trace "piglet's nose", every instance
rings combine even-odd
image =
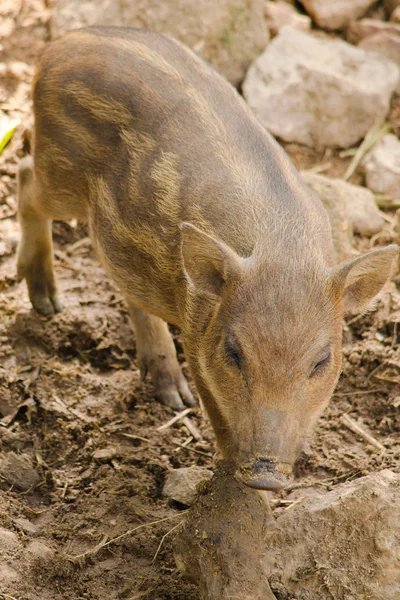
[[[264,469],[272,471],[275,471],[276,466],[276,462],[269,458],[260,457],[254,464],[254,468],[258,468],[262,470]]]
[[[246,485],[253,488],[265,490],[275,490],[282,489],[290,483],[292,476],[292,466],[286,463],[277,462],[267,457],[258,457],[255,461],[244,465],[240,465],[236,476]]]

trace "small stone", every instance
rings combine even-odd
[[[392,33],[396,35],[400,35],[400,26],[396,23],[392,23],[381,21],[377,19],[367,19],[367,18],[359,21],[355,21],[349,24],[348,28],[346,30],[346,39],[353,44],[357,44],[362,40],[378,33]]]
[[[1,462],[0,465],[0,473],[6,480],[10,484],[23,491],[26,491],[35,486],[39,482],[40,478],[38,473],[33,467],[32,460],[30,456],[26,454],[22,454],[18,455],[13,452],[9,452]]]
[[[4,528],[0,527],[0,550],[8,553],[13,552],[18,550],[20,543],[17,535],[14,533]]]
[[[109,462],[114,459],[121,455],[120,454],[116,448],[112,446],[109,446],[105,448],[97,449],[93,454],[93,459],[98,461],[101,462]]]
[[[311,446],[309,441],[307,440],[302,444],[301,457],[305,460],[309,460],[314,457],[315,457],[316,453]]]
[[[21,531],[27,535],[35,536],[39,534],[41,530],[41,527],[34,524],[32,522],[25,518],[18,518],[13,520],[13,523],[16,528]]]
[[[338,261],[347,259],[353,256],[353,230],[346,201],[343,194],[338,191],[332,180],[321,175],[304,172],[301,174],[304,181],[318,196],[327,212],[332,229],[333,241]]]
[[[361,164],[364,171],[367,187],[376,193],[383,194],[386,198],[396,199],[400,199],[400,140],[393,134],[387,134],[379,141],[365,157]]]
[[[35,560],[39,559],[46,560],[52,559],[54,555],[54,551],[46,545],[41,542],[37,541],[31,541],[25,549],[25,556],[31,560]]]
[[[382,31],[361,40],[357,46],[371,52],[375,52],[385,57],[400,66],[400,36],[398,32]]]
[[[330,31],[343,29],[353,20],[358,19],[367,13],[367,11],[377,0],[338,0],[334,1],[330,0],[300,0],[308,14],[319,27]]]
[[[383,4],[387,15],[391,17],[393,13],[396,9],[400,7],[400,0],[383,0]]]
[[[306,183],[316,192],[328,213],[330,219],[336,251],[343,258],[352,253],[353,231],[362,235],[371,236],[381,231],[384,225],[384,218],[376,203],[374,195],[369,189],[348,183],[340,179],[329,178],[325,176],[304,172],[302,176]]]
[[[374,194],[366,188],[359,185],[355,185],[348,183],[342,179],[333,179],[320,175],[316,177],[308,177],[309,183],[318,193],[322,202],[329,213],[333,202],[339,207],[343,199],[346,209],[340,214],[345,214],[349,220],[353,231],[362,235],[370,236],[375,234],[382,230],[385,223],[382,213],[377,206]],[[339,225],[336,221],[332,221],[332,226],[335,236],[335,231]],[[352,242],[352,237],[348,239]],[[336,193],[336,201],[334,197]]]
[[[361,355],[356,350],[349,355],[348,360],[351,364],[355,365],[359,365],[361,362]]]
[[[8,587],[14,585],[21,580],[21,575],[16,570],[6,563],[0,563],[0,577],[1,587],[4,591]],[[4,597],[7,598],[7,596]]]
[[[348,147],[360,141],[378,119],[384,120],[388,114],[391,97],[398,84],[400,72],[398,66],[384,57],[355,47],[341,40],[326,39],[285,26],[250,67],[243,85],[243,93],[250,107],[263,125],[275,136],[287,142],[293,142],[313,147]]]
[[[213,475],[212,471],[202,467],[193,466],[186,468],[174,469],[167,474],[163,490],[163,495],[171,500],[190,507],[194,502],[198,493],[198,486],[202,483],[209,480]]]
[[[370,236],[374,235],[382,230],[385,222],[383,216],[376,203],[374,195],[371,191],[364,187],[351,184],[339,179],[332,179],[330,180],[339,194],[343,194],[347,207],[347,211],[355,233],[359,233],[361,235]]]
[[[268,1],[265,7],[265,16],[270,33],[272,37],[276,36],[284,25],[290,25],[297,29],[307,31],[311,29],[311,19],[306,15],[302,15],[297,12],[293,6],[282,0],[275,2]]]
[[[390,21],[396,23],[400,23],[400,4],[392,13],[390,17]]]

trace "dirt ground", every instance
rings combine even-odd
[[[173,417],[173,411],[155,402],[150,381],[141,382],[136,362],[134,337],[122,297],[99,265],[84,228],[75,222],[54,224],[56,272],[64,304],[63,313],[44,319],[32,310],[25,285],[16,281],[16,251],[19,235],[16,219],[15,174],[19,158],[23,155],[23,124],[0,158],[0,456],[3,461],[0,477],[0,600],[102,600],[106,599],[198,600],[198,590],[177,573],[172,552],[172,530],[183,518],[182,507],[170,506],[160,493],[167,469],[193,465],[212,467],[217,451],[207,418],[199,410],[190,416],[203,438],[196,442],[182,423],[161,432],[156,429]],[[331,403],[297,465],[297,480],[290,488],[271,497],[276,516],[297,499],[386,467],[400,472],[400,278],[397,273],[371,312],[348,320],[344,330],[344,370]],[[48,38],[49,10],[38,0],[5,2],[0,11],[0,35],[2,39],[0,96],[1,108],[10,116],[30,124],[29,84],[35,59]],[[329,163],[326,175],[343,175],[349,158],[289,145],[285,147],[299,169]],[[400,243],[400,216],[388,210],[386,231],[374,239],[357,239],[359,249],[393,242]],[[347,413],[386,448],[383,453],[347,429],[339,418]],[[14,454],[25,457],[26,469],[18,475]],[[179,358],[186,369],[178,332],[174,332]],[[394,105],[392,116],[393,126],[399,128],[399,109]],[[11,539],[1,528],[16,535]]]

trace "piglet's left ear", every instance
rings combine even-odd
[[[393,262],[399,253],[399,247],[396,245],[391,245],[384,248],[372,251],[362,256],[345,262],[338,266],[333,276],[333,280],[334,286],[342,287],[343,293],[344,313],[355,313],[363,311],[382,288],[390,275]]]
[[[180,225],[181,233],[181,252],[185,275],[197,293],[210,295],[216,297],[220,296],[225,285],[240,277],[242,260],[234,251],[221,241],[207,234],[191,224],[185,222]]]

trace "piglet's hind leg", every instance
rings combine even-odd
[[[20,163],[18,174],[18,215],[22,233],[21,242],[19,247],[17,267],[17,276],[19,280],[26,279],[31,303],[38,312],[43,315],[48,315],[61,311],[61,305],[57,292],[53,266],[52,220],[42,216],[36,207],[37,202],[33,170],[33,161],[31,156],[27,156]]]

